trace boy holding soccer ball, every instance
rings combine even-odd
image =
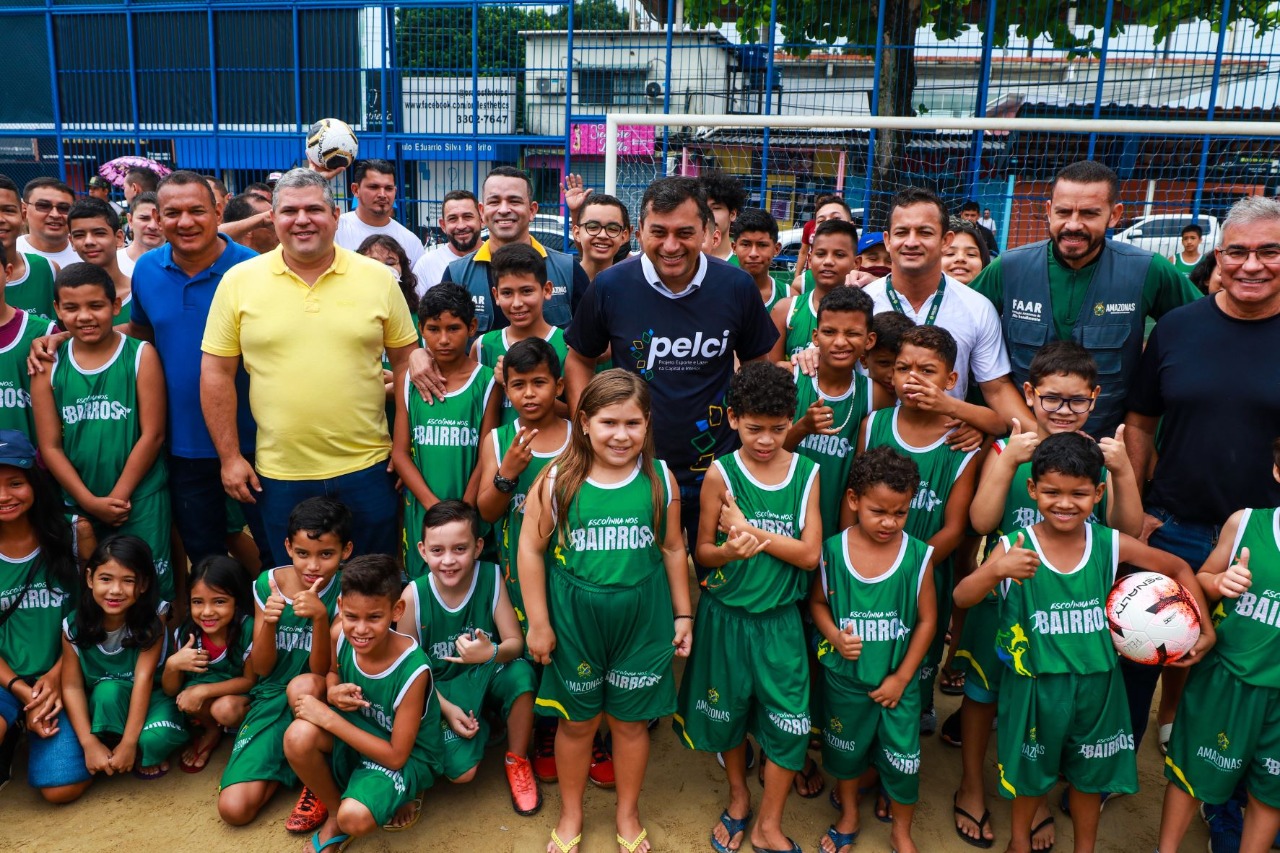
[[[1158,850],[1176,852],[1199,802],[1215,805],[1227,802],[1242,782],[1248,797],[1240,851],[1269,851],[1280,830],[1280,657],[1275,653],[1280,632],[1280,547],[1277,535],[1280,509],[1241,509],[1228,519],[1210,556],[1196,577],[1206,597],[1216,603],[1211,616],[1219,637],[1213,654],[1191,672],[1175,720],[1165,765],[1166,785]],[[1273,442],[1273,476],[1280,481],[1280,441]]]
[[[1163,574],[1187,586],[1204,613],[1204,597],[1186,561],[1148,546],[1127,535],[1087,520],[1103,494],[1103,454],[1094,440],[1075,432],[1047,436],[1034,451],[1028,490],[1044,520],[1006,534],[983,565],[955,587],[955,605],[970,608],[995,588],[1001,600],[996,650],[1007,669],[999,685],[997,745],[1001,794],[1013,800],[1009,853],[1031,851],[1032,818],[1062,774],[1070,785],[1070,809],[1077,853],[1095,850],[1101,792],[1137,792],[1137,767],[1127,701],[1104,609],[1120,561]],[[1206,623],[1194,648],[1174,666],[1196,662],[1214,642],[1213,628]]]

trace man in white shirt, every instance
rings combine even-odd
[[[28,182],[23,189],[23,208],[28,226],[28,234],[17,238],[17,252],[42,256],[61,268],[81,260],[70,245],[68,233],[67,214],[75,200],[75,193],[68,185],[57,179],[49,177],[39,177]]]
[[[375,234],[391,236],[403,247],[411,265],[415,264],[424,251],[422,242],[409,230],[393,219],[396,190],[395,166],[388,161],[380,159],[368,159],[357,162],[353,171],[351,190],[358,202],[356,209],[340,216],[335,239],[336,244],[355,252],[364,240]]]
[[[445,243],[424,253],[412,268],[417,281],[417,289],[419,296],[440,282],[448,265],[474,251],[479,241],[482,226],[478,200],[472,192],[465,190],[453,190],[445,194],[442,205],[442,214],[437,223],[447,238]]]
[[[938,197],[929,190],[912,187],[899,191],[891,202],[885,239],[891,258],[891,275],[868,284],[863,290],[873,298],[876,312],[898,311],[918,324],[943,326],[956,338],[958,380],[950,395],[964,400],[971,377],[981,389],[985,402],[1009,423],[1016,417],[1026,424],[1031,416],[1020,392],[1009,379],[1011,369],[999,318],[989,300],[942,272],[942,253],[952,239],[947,211]]]
[[[982,215],[978,222],[978,223],[993,233],[996,231],[996,221],[992,218],[991,209],[986,208],[982,210]]]

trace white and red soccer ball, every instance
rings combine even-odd
[[[1200,635],[1201,615],[1198,605],[1188,590],[1174,580],[1158,573],[1141,571],[1123,577],[1114,586],[1107,599],[1106,612],[1113,643],[1121,655],[1138,663],[1154,665],[1173,662],[1185,655],[1196,643]]]

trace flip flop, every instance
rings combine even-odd
[[[945,695],[959,696],[964,694],[964,686],[966,678],[966,672],[957,670],[944,668],[939,672],[939,691]]]
[[[849,833],[840,833],[833,824],[826,831],[825,837],[831,840],[835,848],[836,853],[840,853],[843,848],[854,844],[860,832],[856,831]],[[820,842],[819,844],[819,850],[821,850]]]
[[[179,769],[188,774],[194,774],[203,771],[207,766],[211,754],[221,742],[222,736],[220,732],[218,736],[209,742],[203,749],[195,749],[192,759],[202,761],[198,765],[193,762],[188,762],[185,758],[180,756]]]
[[[877,820],[882,823],[888,824],[892,823],[892,805],[890,801],[886,790],[883,785],[879,785],[878,790],[876,804],[873,813]],[[883,802],[885,815],[881,816],[879,813]]]
[[[634,853],[647,838],[647,829],[642,828],[638,836],[633,841],[628,841],[619,834],[615,834],[616,842],[630,853]]]
[[[553,827],[550,834],[551,841],[561,853],[569,853],[581,844],[582,838],[582,833],[578,834],[567,842],[561,840]]]
[[[958,794],[953,794],[953,826],[958,837],[967,844],[980,849],[990,849],[994,844],[994,840],[983,837],[981,833],[984,827],[991,822],[991,814],[990,810],[985,810],[980,820],[975,817],[957,805]],[[979,838],[974,838],[964,833],[954,819],[957,815],[971,822],[978,828]]]
[[[382,826],[383,830],[389,832],[399,832],[406,831],[411,828],[420,820],[422,812],[423,798],[421,795],[410,800],[414,807],[411,818],[404,824],[397,826],[390,823]]]
[[[154,781],[163,777],[168,773],[170,768],[158,766],[154,773],[144,773],[142,767],[138,766],[133,769],[133,775],[137,778],[146,781]]]
[[[341,853],[346,850],[353,840],[351,836],[339,833],[322,843],[320,841],[320,832],[318,829],[313,835],[311,839],[312,846],[315,853],[320,853],[331,848],[337,853]]]
[[[802,848],[788,836],[787,841],[792,845],[788,848],[784,849],[775,849],[765,848],[753,845],[753,850],[757,853],[803,853]]]
[[[1035,834],[1048,826],[1053,826],[1055,822],[1053,816],[1051,815],[1038,824],[1031,830],[1032,841],[1034,844],[1034,838]],[[1051,843],[1048,847],[1037,850],[1033,849],[1034,853],[1048,853],[1055,847]]]
[[[732,841],[733,837],[740,833],[744,833],[753,817],[752,812],[748,812],[747,816],[741,819],[737,819],[730,816],[727,809],[724,809],[719,819]],[[736,853],[741,847],[741,841],[738,848],[731,848],[718,841],[712,832],[711,839],[711,846],[718,853]],[[747,840],[744,835],[743,841]]]
[[[826,788],[826,782],[816,762],[810,757],[806,757],[805,769],[797,773],[793,780],[793,789],[798,796],[807,799],[817,798]],[[820,783],[817,788],[809,791],[802,790],[801,782],[804,788],[809,788],[815,775]]]

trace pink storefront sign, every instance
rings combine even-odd
[[[606,128],[604,124],[571,124],[570,155],[603,155],[605,151]],[[619,126],[618,131],[618,153],[622,155],[650,155],[654,152],[655,138],[655,128],[651,126]]]

